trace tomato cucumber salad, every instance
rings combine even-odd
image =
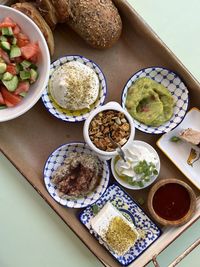
[[[37,42],[31,42],[26,34],[23,33],[19,25],[10,18],[6,16],[0,23],[0,109],[12,107],[20,103],[21,101],[26,95],[29,90],[30,86],[36,81],[38,77],[37,64],[40,52],[39,46]]]

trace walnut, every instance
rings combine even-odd
[[[124,114],[124,113],[117,111],[111,110],[107,110],[99,113],[94,117],[90,124],[89,129],[89,136],[94,145],[98,148],[105,151],[114,151],[116,148],[111,141],[110,137],[116,142],[121,145],[124,145],[127,141],[130,135],[130,125],[127,119]]]

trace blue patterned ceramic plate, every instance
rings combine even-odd
[[[158,227],[144,212],[136,203],[133,199],[129,196],[117,185],[114,184],[107,188],[107,189],[103,195],[95,204],[100,210],[109,200],[130,222],[134,223],[134,224],[139,233],[141,237],[137,240],[135,244],[125,255],[119,256],[112,251],[108,246],[93,230],[90,223],[91,219],[95,216],[92,206],[87,207],[84,211],[81,212],[80,217],[80,221],[89,229],[90,233],[94,235],[100,244],[104,245],[115,258],[124,266],[128,265],[135,260],[154,242],[158,239],[162,232]]]
[[[154,80],[159,83],[163,84],[171,93],[175,101],[174,113],[172,117],[169,121],[162,125],[157,127],[148,126],[134,119],[135,125],[136,128],[144,132],[149,133],[156,134],[160,134],[171,131],[174,128],[182,121],[186,113],[188,106],[188,92],[187,88],[179,76],[173,72],[167,69],[160,67],[150,67],[138,71],[129,79],[125,86],[123,90],[122,97],[122,107],[127,110],[125,104],[128,90],[138,78],[146,77]]]
[[[57,187],[51,182],[52,176],[54,172],[62,163],[70,152],[75,152],[91,154],[97,156],[85,143],[69,143],[63,145],[59,147],[50,155],[45,164],[44,169],[44,179],[45,185],[47,189],[50,194],[56,201],[62,205],[72,208],[80,208],[85,207],[94,203],[103,194],[106,189],[108,185],[110,173],[108,163],[99,159],[99,162],[102,166],[103,172],[102,177],[100,183],[93,192],[84,197],[73,199],[65,199],[60,197]]]
[[[92,61],[82,56],[75,55],[71,55],[69,56],[65,56],[61,58],[58,59],[51,64],[50,71],[50,78],[55,69],[65,63],[72,61],[78,61],[93,69],[96,73],[99,79],[100,85],[99,94],[98,98],[93,105],[91,109],[85,109],[82,111],[77,116],[77,112],[70,111],[66,111],[66,110],[58,106],[52,98],[50,94],[47,86],[42,96],[42,100],[45,106],[51,114],[60,119],[64,121],[71,122],[75,122],[84,121],[89,115],[92,110],[97,108],[99,106],[103,105],[104,103],[107,91],[106,79],[102,71],[98,65]]]

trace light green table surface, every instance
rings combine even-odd
[[[102,266],[101,264],[61,220],[16,170],[3,155],[0,154],[0,235],[0,267],[56,267],[61,266],[80,267],[98,267]],[[200,4],[200,0],[170,0],[166,1],[156,0],[129,0],[129,1],[173,51],[193,74],[200,81],[200,15],[199,17]],[[200,236],[200,220],[195,224],[158,257],[161,267],[165,267],[190,244]],[[200,267],[200,248],[197,248],[183,261],[178,265],[184,267]],[[154,265],[148,264],[149,267]]]

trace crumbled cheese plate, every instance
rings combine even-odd
[[[91,225],[93,229],[108,245],[114,252],[120,256],[125,254],[135,243],[138,238],[139,238],[139,234],[136,229],[133,223],[131,223],[122,215],[120,211],[113,206],[110,202],[109,202],[104,205],[104,206],[98,213],[96,216],[91,219]]]

